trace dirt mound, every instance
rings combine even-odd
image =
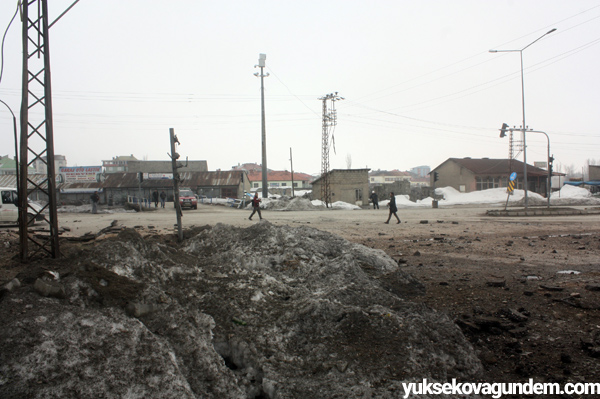
[[[181,244],[169,236],[142,236],[129,229],[112,238],[66,249],[66,259],[31,266],[28,276],[40,277],[6,293],[0,303],[0,396],[8,398],[27,397],[92,398],[100,392],[108,397],[271,398],[340,397],[349,398],[389,398],[402,396],[401,382],[419,382],[424,378],[446,382],[450,377],[469,381],[481,374],[481,363],[457,326],[442,314],[410,301],[413,295],[422,291],[424,286],[398,268],[398,264],[382,251],[355,244],[332,234],[306,227],[274,226],[265,221],[246,228],[219,225],[197,229]],[[45,294],[40,285],[60,286],[64,295]]]

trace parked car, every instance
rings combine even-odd
[[[0,187],[0,222],[7,223],[18,223],[18,197],[16,188],[4,187]],[[35,203],[29,200],[29,205],[27,212],[30,224],[34,224],[36,220],[39,221],[44,220],[44,216],[40,212],[42,211],[42,207]]]
[[[197,209],[198,200],[196,195],[192,190],[188,189],[180,189],[179,201],[182,209],[185,208]]]

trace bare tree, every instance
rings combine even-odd
[[[562,165],[564,166],[565,174],[566,174],[568,178],[573,178],[578,174],[577,169],[574,164],[570,164],[572,165]]]
[[[346,159],[346,163],[347,169],[351,169],[352,163],[352,158],[351,154],[347,154]]]

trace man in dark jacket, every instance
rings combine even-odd
[[[257,212],[258,212],[260,220],[262,220],[262,218],[260,208],[260,198],[258,198],[258,192],[256,192],[254,197],[251,202],[252,204],[253,209],[252,213],[249,218],[249,220],[252,220],[252,216]]]
[[[155,209],[156,208],[158,207],[159,195],[157,190],[155,190],[152,194],[152,199],[155,205]]]
[[[164,190],[162,190],[160,194],[160,200],[162,209],[163,208],[165,208],[165,203],[167,196]]]
[[[391,219],[392,214],[394,215],[397,220],[397,224],[398,224],[402,223],[397,215],[397,209],[395,197],[393,192],[391,192],[390,195],[390,200],[388,204],[389,210],[389,215],[387,220],[384,224],[389,224],[389,220]]]
[[[97,206],[99,202],[100,198],[97,191],[95,191],[90,197],[90,198],[92,205],[92,212],[93,214],[97,214]]]
[[[370,197],[371,200],[373,204],[374,209],[379,209],[378,201],[378,197],[374,190]]]

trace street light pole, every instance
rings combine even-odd
[[[268,77],[269,73],[264,74],[264,70],[266,57],[266,54],[259,54],[259,64],[254,66],[260,68],[260,73],[255,73],[254,75],[261,78],[261,115],[262,137],[262,188],[263,198],[268,198],[268,171],[267,167],[266,144],[265,110],[264,93],[264,77]]]
[[[14,138],[15,150],[15,167],[16,179],[17,183],[16,185],[17,191],[17,195],[19,195],[19,164],[17,138],[17,124],[16,117],[14,113],[8,104],[1,100],[0,99],[0,103],[4,104],[11,114],[12,115],[13,123]]]
[[[522,107],[523,123],[521,131],[522,131],[523,145],[524,171],[524,205],[526,210],[528,207],[528,182],[527,169],[526,146],[526,127],[525,106],[524,83],[523,51],[547,35],[557,30],[555,27],[526,46],[519,50],[488,50],[493,53],[504,52],[520,52],[521,72],[522,94]]]

